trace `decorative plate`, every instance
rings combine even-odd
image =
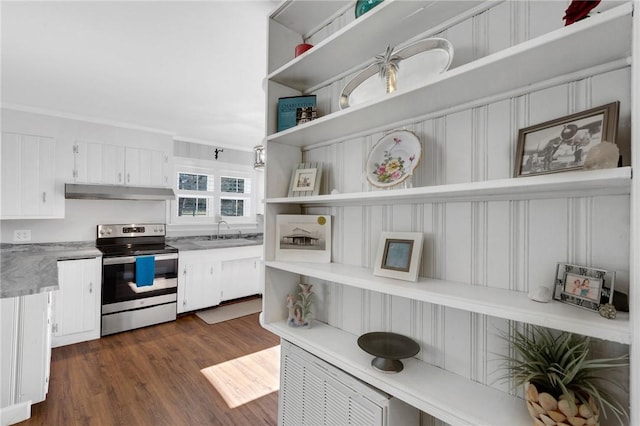
[[[360,348],[366,352],[376,357],[372,360],[371,365],[375,368],[383,372],[394,373],[402,371],[403,365],[400,359],[408,358],[417,354],[420,349],[418,343],[406,336],[394,333],[386,332],[372,332],[361,335],[356,342]]]
[[[391,187],[399,184],[411,176],[414,170],[420,162],[422,149],[421,143],[415,134],[409,131],[403,130],[398,130],[389,133],[381,138],[372,149],[368,157],[366,167],[366,175],[369,182],[376,187],[385,188]]]
[[[393,53],[400,58],[397,76],[397,90],[409,90],[423,84],[431,76],[439,74],[447,70],[451,64],[454,52],[452,44],[444,38],[428,38],[415,42]],[[359,73],[346,84],[340,96],[339,104],[342,109],[382,97],[386,94],[385,80],[378,76],[379,66],[374,63]]]

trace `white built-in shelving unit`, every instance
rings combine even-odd
[[[640,252],[636,242],[640,226],[637,210],[640,188],[633,182],[631,166],[605,170],[580,171],[519,178],[481,179],[474,181],[420,185],[403,189],[379,190],[368,188],[358,191],[292,198],[287,197],[290,173],[312,150],[344,144],[361,144],[368,136],[421,121],[516,97],[540,90],[631,67],[631,87],[637,88],[638,17],[633,17],[634,2],[623,2],[576,24],[553,30],[457,66],[437,76],[428,77],[420,87],[404,90],[340,111],[335,104],[318,119],[281,132],[276,132],[276,110],[278,97],[315,93],[334,94],[344,78],[364,67],[388,45],[401,46],[426,36],[437,35],[494,7],[500,2],[396,1],[387,0],[358,19],[349,18],[353,13],[354,1],[286,1],[270,16],[267,91],[267,151],[265,215],[265,284],[262,326],[355,376],[449,424],[495,424],[497,412],[502,424],[530,424],[524,401],[507,392],[432,364],[420,356],[405,361],[405,371],[396,375],[378,373],[369,366],[371,357],[357,347],[357,335],[340,323],[316,322],[310,331],[286,327],[285,296],[307,279],[365,291],[497,318],[578,333],[630,346],[632,378],[640,359],[631,343],[638,339],[637,313],[619,313],[615,320],[605,320],[595,313],[557,302],[545,304],[532,302],[524,291],[499,285],[470,283],[423,277],[415,283],[373,276],[372,267],[335,262],[328,264],[277,261],[275,257],[276,215],[318,212],[329,214],[335,209],[377,206],[526,201],[608,197],[621,197],[633,200],[629,223],[622,226],[631,234],[628,272],[631,307],[639,301],[633,291],[640,281],[634,266],[640,264]],[[630,381],[631,424],[640,423],[637,411],[640,396],[638,379]],[[323,31],[328,33],[305,54],[293,59],[294,46]],[[640,143],[633,127],[630,138],[632,158],[627,164],[640,160],[634,149]],[[634,125],[638,117],[638,101],[632,93],[631,115]],[[505,144],[516,143],[514,134]],[[345,225],[336,232],[348,232]]]

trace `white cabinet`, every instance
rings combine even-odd
[[[220,261],[215,259],[212,254],[213,250],[208,250],[200,251],[179,251],[178,301],[177,308],[177,313],[182,313],[214,306],[218,305],[221,300],[221,294],[219,274],[220,268]]]
[[[498,335],[513,323],[535,324],[603,339],[606,350],[631,353],[631,370],[637,372],[640,358],[630,347],[640,334],[636,311],[640,252],[638,244],[640,186],[627,165],[640,161],[638,132],[630,134],[629,127],[638,123],[638,99],[628,94],[638,92],[638,26],[637,2],[608,3],[590,18],[563,28],[562,15],[567,5],[554,2],[384,2],[356,20],[353,16],[353,2],[292,1],[283,3],[270,17],[268,49],[265,223],[264,327],[380,389],[449,424],[494,424],[498,412],[502,423],[525,424],[530,422],[524,401],[505,384],[496,381],[500,366],[495,357],[506,350]],[[514,179],[512,175],[518,129],[618,100],[621,106],[618,140],[626,168],[562,173]],[[389,45],[401,47],[415,40],[432,36],[446,37],[456,49],[452,68],[408,90],[399,78],[398,91],[340,111],[338,98],[345,84]],[[603,319],[598,314],[557,302],[542,304],[527,299],[528,291],[553,284],[556,262],[567,262],[616,270],[616,288],[631,295],[631,314],[619,312],[615,321]],[[369,151],[383,135],[398,128],[415,132],[422,144],[421,164],[412,178],[412,188],[377,190],[361,180]],[[280,214],[324,214],[333,216],[332,264],[277,261],[275,257],[276,216]],[[372,275],[379,235],[386,231],[425,233],[425,248],[417,284]],[[412,337],[421,344],[421,353],[405,362],[405,371],[395,375],[381,375],[369,368],[370,357],[357,346],[358,335],[371,331],[392,331]],[[316,94],[319,119],[277,133],[278,97]],[[323,175],[323,188],[337,189],[335,194],[287,198],[291,170],[301,162],[321,162],[328,166]],[[302,282],[315,284],[314,326],[306,331],[286,326],[285,298]],[[631,424],[640,424],[640,376],[632,374],[631,393],[618,395],[631,403]],[[316,46],[294,60],[292,47],[305,41]]]
[[[64,197],[61,187],[56,180],[56,143],[54,139],[49,137],[3,132],[1,145],[2,181],[2,194],[1,215],[2,219],[55,218],[64,218]]]
[[[76,141],[73,148],[75,161],[74,177],[76,183],[146,186],[168,186],[168,157],[163,151],[135,148],[85,141]]]
[[[241,258],[223,261],[221,268],[221,277],[222,301],[226,301],[258,294],[262,294],[261,283],[261,256],[255,257]],[[261,250],[261,246],[257,246]],[[250,254],[244,254],[245,256]]]
[[[30,406],[44,400],[48,391],[51,353],[51,329],[50,322],[51,314],[50,293],[41,293],[33,295],[0,299],[1,354],[0,360],[1,368],[0,373],[2,378],[0,388],[0,418],[3,425],[16,423],[28,419],[30,415]]]
[[[101,298],[101,257],[94,258],[58,261],[58,279],[59,289],[53,292],[53,323],[52,327],[53,333],[52,346],[56,347],[100,338]]]
[[[261,266],[262,244],[242,247],[233,247],[205,250],[179,251],[178,306],[178,313],[191,311],[216,306],[221,302],[262,293]]]

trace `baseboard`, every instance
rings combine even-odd
[[[31,400],[24,402],[6,407],[0,408],[0,425],[4,426],[11,425],[21,422],[30,418],[31,416]]]

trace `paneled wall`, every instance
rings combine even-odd
[[[616,289],[627,292],[629,285],[629,196],[582,197],[578,191],[573,198],[548,200],[459,202],[381,206],[306,208],[306,214],[331,214],[333,218],[333,262],[373,267],[380,233],[384,231],[417,231],[426,234],[420,276],[431,277],[527,292],[539,286],[552,286],[557,262],[568,262],[616,271]],[[422,142],[423,158],[412,179],[414,187],[509,178],[513,176],[518,129],[618,100],[620,104],[618,140],[625,165],[630,163],[630,67],[623,61],[490,99],[481,99],[453,110],[380,129],[372,122],[373,132],[350,140],[308,148],[303,160],[324,162],[323,185],[327,192],[335,189],[343,193],[380,190],[370,186],[362,174],[370,149],[388,131],[401,128],[414,132]],[[496,355],[506,351],[505,344],[496,336],[508,327],[508,322],[487,316],[315,280],[306,279],[316,285],[315,315],[321,320],[357,335],[371,331],[393,331],[413,337],[422,344],[420,358],[468,378],[506,390],[510,384],[497,381],[500,363]],[[434,34],[451,40],[455,49],[454,67],[560,27],[568,2],[505,2]],[[350,75],[317,89],[320,115],[337,111],[339,94]],[[345,16],[308,39],[313,44],[351,19]],[[628,352],[628,346],[603,343],[597,346],[602,353]],[[425,414],[422,424],[440,424]],[[622,374],[621,382],[628,387],[628,375]],[[613,3],[602,4],[602,11],[618,4]]]

